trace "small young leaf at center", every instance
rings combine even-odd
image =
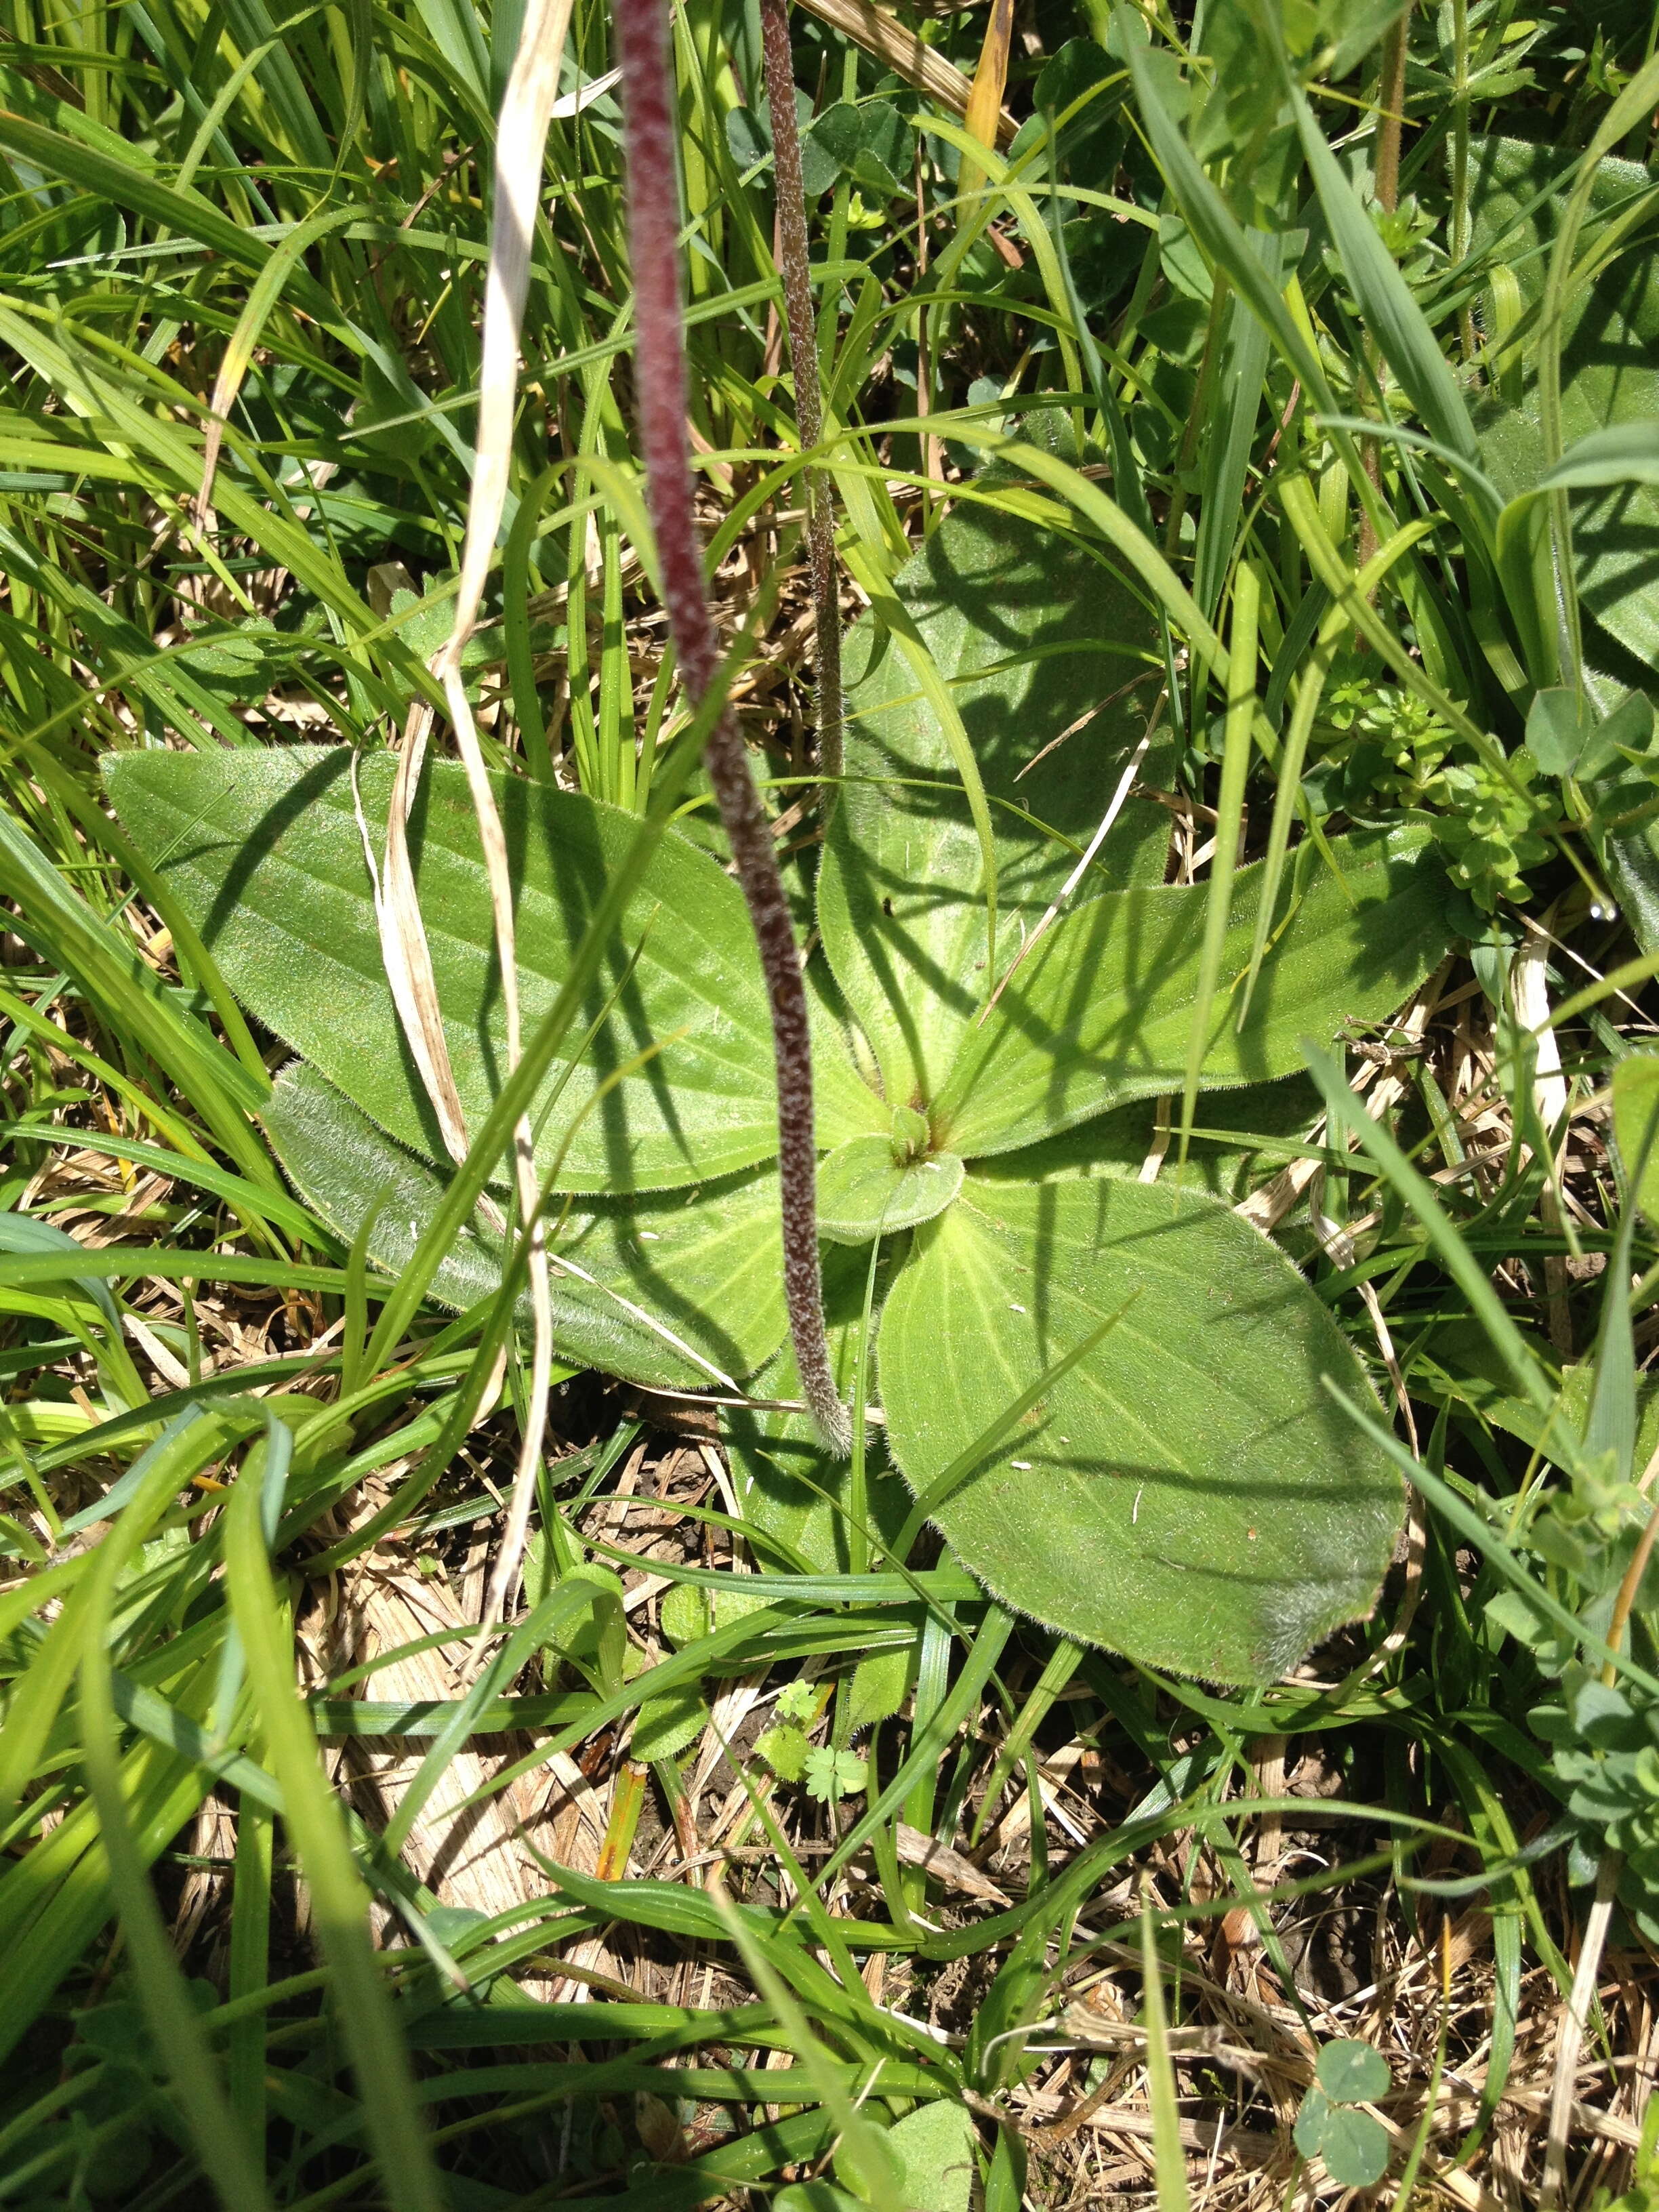
[[[896,1159],[893,1142],[884,1136],[854,1137],[830,1153],[820,1164],[818,1188],[819,1228],[823,1235],[839,1243],[857,1244],[932,1219],[951,1204],[961,1188],[964,1164],[957,1156],[944,1152],[902,1164]]]

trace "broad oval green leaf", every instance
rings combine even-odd
[[[1579,252],[1582,264],[1595,264],[1589,280],[1571,289],[1564,312],[1561,363],[1564,437],[1570,442],[1615,422],[1639,421],[1650,414],[1656,374],[1649,349],[1659,329],[1659,283],[1640,224],[1629,234],[1638,241],[1603,258],[1597,250],[1605,225],[1623,221],[1653,189],[1653,179],[1643,164],[1604,157],[1597,169]],[[1470,148],[1471,256],[1511,270],[1522,304],[1532,308],[1542,297],[1556,233],[1574,180],[1580,155],[1572,145],[1494,137],[1474,138]],[[1528,356],[1534,351],[1528,332],[1521,341]]]
[[[1332,2102],[1316,2081],[1308,2089],[1296,2118],[1293,2133],[1297,2148],[1306,2159],[1316,2159],[1322,2155],[1325,2130],[1333,2112]]]
[[[629,1746],[629,1756],[635,1760],[658,1761],[679,1757],[702,1733],[711,1717],[708,1705],[696,1683],[687,1683],[641,1703]]]
[[[1322,1637],[1370,1608],[1389,1563],[1403,1498],[1390,1462],[1332,1401],[1325,1377],[1352,1398],[1373,1403],[1362,1368],[1331,1317],[1287,1260],[1237,1215],[1207,1198],[1114,1177],[1027,1187],[969,1176],[957,1205],[921,1231],[884,1312],[878,1342],[879,1381],[892,1453],[918,1496],[1070,1350],[1126,1305],[1114,1327],[933,1514],[955,1553],[1004,1602],[1061,1632],[1185,1674],[1237,1684],[1272,1680]]]
[[[898,1713],[915,1686],[923,1626],[921,1607],[914,1613],[914,1639],[909,1644],[871,1653],[859,1660],[847,1685],[844,1724],[848,1741],[855,1741],[869,1729]]]
[[[238,997],[389,1134],[432,1160],[445,1153],[402,1036],[384,970],[347,749],[287,748],[216,754],[130,753],[106,764],[107,786],[124,823],[178,896]],[[556,1073],[568,1078],[541,1134],[538,1155],[545,1173],[578,1116],[581,1117],[556,1180],[562,1191],[613,1193],[683,1186],[764,1162],[776,1149],[773,1048],[764,994],[742,893],[713,860],[671,832],[645,868],[605,972]],[[429,768],[410,825],[411,849],[457,1087],[473,1126],[487,1113],[505,1066],[504,1030],[486,879],[465,775],[457,766]],[[609,874],[625,863],[635,819],[581,795],[500,778],[495,786],[516,884],[520,992],[526,1033],[551,1005]],[[830,1021],[818,1023],[814,1052],[825,1142],[886,1124]],[[361,759],[357,778],[370,849],[381,849],[394,763],[384,754]],[[616,991],[618,1003],[585,1052],[583,1031]],[[655,1046],[652,1057],[601,1096],[607,1078]]]
[[[1646,953],[1659,948],[1659,758],[1643,750],[1602,743],[1611,730],[1626,720],[1626,709],[1634,702],[1652,712],[1644,693],[1631,693],[1594,734],[1576,771],[1595,806],[1586,830],[1639,947]],[[1659,507],[1655,509],[1656,534],[1659,537]],[[1608,684],[1607,692],[1616,695],[1616,687]]]
[[[851,1139],[820,1161],[817,1189],[818,1224],[821,1234],[834,1242],[852,1245],[866,1244],[878,1235],[897,1231],[932,1219],[951,1202],[962,1185],[963,1162],[955,1154],[939,1153],[902,1164],[895,1160],[891,1139],[873,1134]]]
[[[1620,1156],[1626,1176],[1632,1181],[1634,1199],[1650,1221],[1659,1221],[1659,1053],[1633,1053],[1617,1062],[1613,1075],[1613,1123]]]
[[[1179,1102],[1142,1098],[1016,1152],[988,1156],[975,1163],[975,1176],[982,1182],[1004,1179],[1029,1183],[1110,1175],[1139,1180],[1151,1160],[1160,1159],[1163,1175],[1183,1188],[1195,1188],[1236,1205],[1298,1156],[1324,1111],[1316,1087],[1306,1076],[1209,1094],[1200,1108],[1186,1164],[1178,1165]]]
[[[772,1354],[785,1333],[775,1175],[767,1169],[715,1180],[707,1186],[608,1202],[588,1200],[554,1218],[550,1233],[555,1344],[561,1358],[658,1388],[702,1389],[752,1372]],[[349,1240],[368,1221],[368,1255],[390,1274],[403,1271],[441,1203],[447,1179],[428,1161],[399,1146],[311,1066],[297,1062],[279,1076],[264,1119],[287,1172],[318,1214]],[[440,1301],[461,1310],[498,1289],[503,1266],[499,1242],[477,1222],[458,1237],[439,1267],[433,1289]]]
[[[1590,441],[1620,428],[1643,433],[1659,413],[1659,274],[1638,224],[1634,243],[1612,253],[1568,295],[1561,331],[1561,433],[1581,462]],[[1494,137],[1474,142],[1470,179],[1473,252],[1509,270],[1520,304],[1534,311],[1542,296],[1555,234],[1573,179],[1577,155],[1572,148]],[[1577,491],[1573,501],[1575,574],[1583,610],[1644,666],[1659,656],[1659,586],[1655,583],[1652,549],[1659,526],[1659,498],[1648,484],[1627,479]],[[1517,404],[1485,405],[1477,416],[1483,465],[1507,499],[1522,499],[1540,487],[1545,445],[1536,404],[1535,323],[1518,333],[1521,356],[1505,356],[1500,385]],[[1609,157],[1598,166],[1580,258],[1593,262],[1601,233],[1626,216],[1654,186],[1641,164]]]
[[[1577,690],[1552,686],[1537,691],[1533,699],[1526,723],[1525,744],[1535,763],[1548,774],[1565,777],[1571,773],[1594,730],[1594,715],[1588,701]]]
[[[976,2172],[976,2134],[972,2117],[963,2106],[947,2097],[921,2105],[897,2121],[883,2139],[898,2167],[899,2198],[906,2212],[969,2212]]]
[[[936,530],[895,580],[894,589],[958,708],[989,802],[998,875],[1000,959],[1009,959],[1072,871],[1104,813],[1152,711],[1156,685],[1129,686],[1157,667],[1152,620],[1103,562],[1071,537],[1013,513],[963,503]],[[915,1103],[938,1089],[963,1028],[987,996],[985,896],[981,846],[945,733],[904,655],[868,617],[847,638],[846,784],[827,838],[818,893],[818,918],[831,970],[873,1048],[890,1105]],[[1084,890],[1162,880],[1169,817],[1154,801],[1133,798],[1121,810]],[[1142,777],[1155,783],[1168,758],[1150,755]]]
[[[986,1022],[967,1030],[933,1115],[936,1136],[967,1158],[1022,1148],[1130,1099],[1181,1091],[1198,983],[1207,892],[1200,886],[1136,890],[1104,896],[1063,919],[1013,975]],[[1237,989],[1249,970],[1261,866],[1239,872],[1200,1081],[1208,1089],[1266,1081],[1300,1070],[1304,1036],[1333,1037],[1349,1024],[1376,1024],[1395,1012],[1443,955],[1449,940],[1444,877],[1423,832],[1337,838],[1324,850],[1308,842],[1293,856],[1283,911],[1261,965],[1242,1033],[1237,1024]]]
[[[1575,577],[1582,608],[1607,634],[1599,657],[1613,660],[1620,647],[1641,665],[1650,667],[1659,651],[1659,587],[1653,573],[1652,548],[1659,531],[1659,490],[1629,467],[1621,480],[1596,483],[1558,477],[1572,494]],[[1543,466],[1544,441],[1537,414],[1528,406],[1485,409],[1479,416],[1484,465],[1508,501],[1499,521],[1498,547],[1511,573],[1532,556],[1542,531],[1542,499],[1548,488]],[[1569,389],[1563,404],[1580,410],[1598,386],[1588,377]],[[1625,427],[1581,440],[1583,447],[1626,434]],[[1659,406],[1659,376],[1650,380],[1646,403]]]
[[[1547,470],[1540,479],[1541,488],[1588,489],[1635,483],[1659,484],[1659,422],[1646,418],[1589,434],[1575,441],[1554,466]]]

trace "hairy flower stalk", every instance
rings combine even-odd
[[[629,237],[635,286],[635,377],[639,433],[666,611],[683,682],[693,703],[702,701],[715,676],[719,655],[694,514],[678,261],[676,132],[664,0],[617,0],[616,16],[623,89]],[[707,764],[753,926],[769,996],[775,1056],[785,1292],[803,1394],[826,1445],[842,1455],[850,1448],[850,1424],[831,1375],[824,1325],[817,1231],[815,1122],[807,1004],[791,921],[768,822],[739,731],[728,710],[722,713],[708,742]]]
[[[816,329],[812,308],[805,199],[787,0],[759,0],[768,98],[774,149],[778,238],[799,441],[804,451],[811,451],[822,442],[823,423]],[[830,485],[825,471],[814,465],[805,470],[804,483],[808,544],[816,617],[814,647],[819,769],[826,779],[826,802],[832,802],[842,767],[843,717],[839,605]]]

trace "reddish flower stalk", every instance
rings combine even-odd
[[[822,440],[823,424],[816,328],[812,307],[805,199],[787,0],[759,0],[767,89],[774,149],[778,234],[799,441],[804,450],[814,449]],[[814,647],[819,768],[827,779],[838,778],[842,769],[842,708],[839,602],[830,488],[826,472],[812,466],[804,475],[808,542],[816,616]],[[826,785],[826,799],[834,801],[834,781]]]
[[[675,119],[664,0],[618,0],[615,12],[623,89],[629,237],[635,288],[635,382],[639,431],[665,606],[683,682],[694,704],[703,698],[717,672],[719,651],[707,593],[702,544],[694,517],[678,239],[679,223]],[[708,741],[706,761],[753,927],[769,1001],[776,1071],[784,1286],[802,1392],[826,1445],[842,1455],[850,1449],[850,1424],[831,1374],[825,1332],[816,1220],[816,1141],[809,1020],[798,951],[768,821],[740,732],[727,709]]]

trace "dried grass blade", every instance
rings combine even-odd
[[[455,666],[477,618],[507,494],[520,337],[546,139],[574,0],[531,0],[498,120],[475,461],[466,533],[451,636],[434,661],[434,672],[443,678]]]
[[[504,833],[467,698],[460,659],[477,615],[507,497],[519,340],[544,150],[574,0],[532,0],[503,100],[498,127],[478,426],[471,500],[452,634],[433,662],[455,731],[483,847],[501,983],[508,1073],[517,1066],[522,1051],[513,894]],[[452,1152],[465,1151],[465,1123],[455,1090],[407,848],[407,818],[425,749],[430,711],[417,706],[406,736],[387,824],[383,950],[406,1028],[437,1109]],[[552,1358],[551,1301],[531,1122],[526,1114],[515,1126],[513,1144],[514,1180],[524,1233],[529,1240],[528,1275],[533,1319],[532,1376],[507,1521],[483,1598],[484,1626],[500,1619],[523,1553],[544,1431]]]
[[[882,61],[908,83],[933,98],[957,117],[966,117],[971,92],[969,80],[893,15],[864,0],[802,0],[808,11]],[[1005,146],[1012,142],[1019,125],[1006,111],[999,111],[996,127],[997,143]]]
[[[1543,2178],[1539,2199],[1540,2212],[1550,2212],[1561,2202],[1566,2179],[1566,2158],[1574,2118],[1574,2091],[1585,2033],[1595,2008],[1599,1974],[1613,1915],[1623,1862],[1620,1854],[1608,1850],[1600,1862],[1594,1899],[1586,1923],[1571,1989],[1559,2024]]]
[[[398,1014],[426,1091],[437,1115],[446,1147],[458,1164],[466,1158],[469,1139],[441,1020],[429,950],[421,918],[406,841],[407,814],[424,754],[432,717],[431,705],[420,700],[410,711],[390,803],[384,868],[377,867],[357,781],[357,762],[352,763],[354,809],[370,877],[382,959]]]
[[[461,670],[461,654],[476,619],[506,501],[517,376],[518,347],[545,139],[574,0],[532,0],[502,104],[498,131],[476,464],[453,629],[432,665],[441,681],[464,763],[484,854],[501,973],[509,1074],[521,1058],[521,1037],[511,872],[502,825],[481,750]],[[514,1165],[523,1232],[529,1240],[527,1273],[534,1321],[532,1375],[507,1522],[484,1594],[483,1626],[500,1620],[522,1558],[544,1436],[552,1359],[552,1316],[546,1246],[534,1160],[534,1133],[527,1113],[514,1129]]]

